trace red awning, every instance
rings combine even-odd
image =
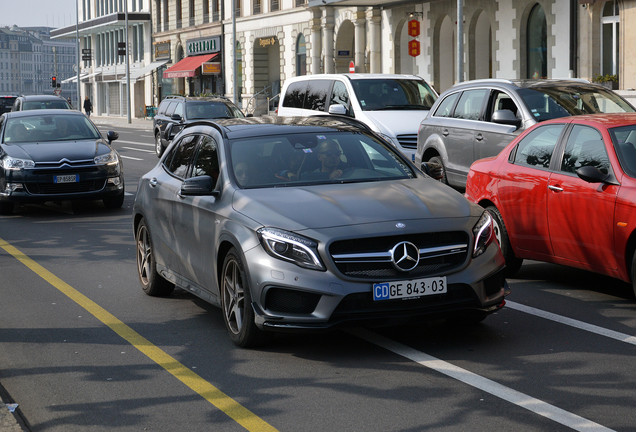
[[[203,63],[211,60],[218,56],[218,52],[213,54],[208,54],[204,55],[187,57],[183,59],[163,72],[163,78],[174,78],[193,77],[196,75],[196,71]]]

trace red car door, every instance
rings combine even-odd
[[[498,177],[501,179],[498,184],[497,191],[500,203],[500,208],[508,233],[511,244],[518,257],[534,257],[523,252],[527,251],[533,254],[552,255],[552,247],[550,243],[547,216],[547,200],[548,182],[551,173],[549,169],[554,149],[566,124],[551,124],[538,127],[526,135],[518,144],[514,152],[514,160],[504,162],[499,169]]]
[[[601,133],[596,128],[575,124],[568,138],[560,169],[554,172],[549,180],[548,203],[548,219],[550,236],[555,256],[574,262],[570,264],[593,270],[596,267],[616,269],[614,237],[614,213],[619,186],[587,182],[578,177],[575,172],[578,168],[585,166],[593,166],[605,173],[611,172],[611,166]]]

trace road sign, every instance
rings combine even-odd
[[[61,88],[58,88],[54,89],[54,92],[56,96],[60,96],[62,92],[62,89]]]
[[[355,66],[353,61],[352,60],[349,64],[349,72],[351,73],[355,73]]]

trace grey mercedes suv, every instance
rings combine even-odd
[[[409,160],[363,124],[351,118],[332,116],[264,117],[192,122],[177,134],[155,168],[140,178],[133,210],[133,226],[137,247],[137,266],[142,289],[151,296],[168,296],[176,286],[220,307],[229,334],[234,343],[242,347],[262,344],[276,331],[322,331],[342,326],[412,324],[431,317],[477,322],[504,306],[507,288],[504,276],[504,261],[496,240],[490,214],[463,196],[417,170]]]
[[[433,106],[419,128],[415,158],[416,166],[428,161],[440,164],[443,170],[442,181],[460,190],[464,190],[470,166],[475,160],[496,155],[520,133],[538,122],[566,116],[595,113],[634,112],[635,108],[613,91],[585,80],[520,80],[484,79],[459,83],[443,93]]]

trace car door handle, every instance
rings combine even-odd
[[[557,186],[549,185],[548,188],[553,191],[558,192],[563,192],[563,188],[561,188]]]
[[[442,133],[443,136],[447,136],[449,135],[449,131],[448,129],[444,129]]]
[[[156,178],[152,178],[149,182],[149,185],[154,188],[155,187],[157,186],[158,182]]]
[[[479,141],[482,141],[484,138],[482,134],[481,133],[477,133],[475,136],[475,139]]]

